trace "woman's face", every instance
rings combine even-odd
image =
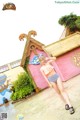
[[[45,57],[40,59],[40,63],[43,65],[47,62],[46,61]]]

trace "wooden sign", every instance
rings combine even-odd
[[[5,10],[16,10],[16,7],[14,3],[5,3],[7,4],[3,4],[3,9],[2,7],[3,12]]]

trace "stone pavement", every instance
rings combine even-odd
[[[7,120],[80,120],[80,75],[79,75],[75,77],[70,80],[67,80],[69,81],[63,83],[65,88],[65,90],[66,90],[75,109],[75,113],[72,115],[69,114],[69,111],[66,111],[64,108],[64,104],[61,100],[56,93],[53,88],[50,88],[46,89],[39,93],[27,99],[20,102],[13,104],[8,105],[10,106],[6,106],[0,107],[0,112],[4,112],[6,113],[7,111],[7,118],[8,116]],[[22,116],[22,119],[19,119],[19,116]]]

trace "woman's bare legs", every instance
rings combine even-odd
[[[68,96],[65,90],[64,89],[63,84],[60,78],[58,78],[57,83],[53,82],[50,83],[53,85],[53,86],[55,90],[63,101],[64,101],[65,105],[65,109],[70,111],[70,114],[73,114],[75,111],[71,104]]]
[[[58,88],[60,91],[60,92],[64,99],[67,105],[68,104],[70,108],[72,106],[70,102],[69,98],[65,90],[64,89],[63,84],[60,78],[58,78],[57,83]]]
[[[51,83],[54,89],[57,93],[63,102],[66,104],[66,102],[61,93],[60,92],[59,88],[58,88],[57,84],[58,83],[52,82]]]

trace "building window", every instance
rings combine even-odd
[[[16,60],[18,61],[15,61],[11,63],[10,64],[11,68],[16,68],[14,67],[20,66],[21,62],[21,60]]]
[[[5,71],[9,70],[9,69],[8,65],[4,65],[0,67],[0,73],[4,72]]]

